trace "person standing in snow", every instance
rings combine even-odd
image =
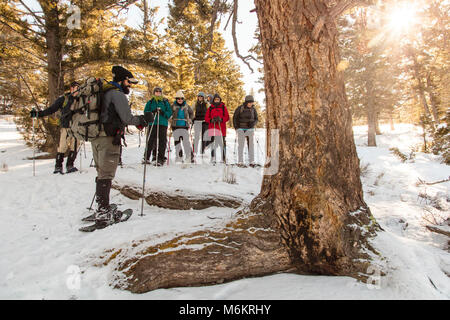
[[[208,123],[208,133],[210,137],[212,137],[211,145],[213,146],[211,152],[211,157],[213,165],[216,161],[215,152],[215,148],[218,144],[222,149],[222,159],[225,164],[226,162],[226,138],[227,122],[230,120],[228,111],[219,94],[215,93],[212,103],[207,112],[204,120]]]
[[[204,139],[206,133],[208,129],[209,124],[205,122],[206,113],[210,105],[206,102],[206,95],[202,92],[200,92],[197,97],[197,101],[195,107],[194,129],[195,133],[194,144],[194,154],[197,150],[197,146],[201,140],[201,154],[204,154],[204,149],[208,146],[209,142]]]
[[[244,167],[243,157],[245,142],[247,142],[249,155],[249,164],[251,167],[255,167],[254,158],[254,137],[255,127],[258,122],[258,115],[254,106],[254,100],[253,96],[249,95],[245,97],[244,104],[238,107],[235,111],[233,117],[233,125],[236,131],[238,142],[238,167]]]
[[[172,115],[172,109],[168,100],[163,97],[163,89],[157,86],[153,91],[153,96],[147,103],[144,110],[144,114],[150,113],[154,115],[155,123],[153,125],[153,121],[149,123],[149,131],[150,137],[148,137],[147,153],[144,157],[144,161],[148,164],[150,163],[149,158],[152,154],[152,161],[158,166],[163,166],[166,159],[165,154],[167,143],[167,136],[168,122]],[[150,135],[150,128],[153,126],[153,128]]]
[[[174,141],[176,153],[176,162],[181,162],[183,159],[183,151],[180,144],[182,139],[183,143],[183,147],[186,154],[186,160],[194,164],[194,156],[193,152],[191,148],[189,131],[192,125],[193,119],[194,117],[192,108],[186,103],[184,93],[180,90],[176,93],[174,102],[172,105],[172,129],[174,137]]]
[[[61,96],[48,108],[41,111],[31,110],[30,115],[33,118],[38,118],[48,116],[61,110],[61,115],[59,121],[60,127],[60,139],[57,151],[55,165],[54,174],[63,173],[63,165],[65,153],[69,151],[66,164],[66,173],[70,173],[78,171],[74,164],[80,144],[78,140],[70,135],[68,130],[70,127],[70,115],[71,113],[70,108],[74,100],[77,95],[80,84],[75,81],[70,84],[70,92]]]
[[[112,181],[115,175],[119,161],[120,153],[121,139],[126,125],[135,125],[138,129],[142,130],[149,122],[153,121],[153,114],[149,114],[137,116],[133,116],[126,95],[130,94],[130,89],[132,85],[137,83],[131,72],[120,66],[112,67],[113,81],[104,85],[103,90],[105,92],[102,101],[102,112],[100,116],[100,120],[102,124],[102,130],[99,136],[91,141],[92,149],[97,172],[96,185],[96,197],[97,209],[95,213],[95,222],[98,228],[106,227],[111,221],[117,208],[115,205],[110,205],[109,198]]]

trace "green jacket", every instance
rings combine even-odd
[[[156,100],[152,98],[152,99],[148,101],[145,107],[144,112],[144,113],[148,112],[152,112],[156,114],[154,114],[155,121],[158,117],[156,113],[157,108],[161,108],[161,112],[159,116],[159,120],[158,122],[160,126],[168,126],[168,120],[171,118],[172,114],[172,109],[168,100],[164,98],[163,100],[159,101]],[[153,123],[149,123],[150,127]]]

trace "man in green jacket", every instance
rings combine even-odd
[[[144,162],[149,163],[150,156],[152,155],[152,161],[158,166],[163,166],[166,159],[165,155],[167,143],[167,137],[168,121],[172,115],[172,109],[169,101],[165,98],[163,96],[162,88],[156,87],[153,92],[153,96],[147,103],[144,110],[144,114],[150,112],[154,114],[155,123],[149,123],[149,134],[151,132],[150,136],[148,139],[147,151],[144,155]],[[153,124],[153,130],[150,129]]]

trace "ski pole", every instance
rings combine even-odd
[[[256,136],[256,131],[255,134],[255,139],[257,143],[258,149],[260,151],[263,161],[264,159],[264,154],[260,145],[259,142],[258,138]]]
[[[156,166],[158,166],[158,164],[159,158],[158,160],[159,154],[159,111],[157,114],[157,140],[156,157]]]
[[[35,175],[35,120],[34,116],[32,120],[33,130],[33,178]]]
[[[144,171],[143,178],[142,197],[141,208],[141,212],[140,216],[142,217],[144,216],[143,212],[145,195],[145,191],[146,175],[147,153],[148,155],[148,144],[154,125],[155,122],[153,122],[149,133],[146,138],[146,142],[144,162]],[[146,128],[146,135],[148,132],[148,125]]]
[[[138,148],[142,147],[141,146],[141,133],[139,130],[139,143]]]
[[[171,146],[170,147],[171,139],[171,134],[169,134],[168,149],[167,165],[169,166],[170,164],[170,160]]]
[[[95,192],[91,202],[90,208],[89,206],[88,210],[91,211],[92,209],[92,207],[95,199],[96,193],[97,192]]]

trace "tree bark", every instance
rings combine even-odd
[[[144,292],[158,288],[212,284],[246,277],[259,276],[282,271],[293,271],[303,274],[342,275],[359,277],[366,272],[370,260],[366,250],[372,250],[369,240],[379,228],[363,198],[359,164],[352,129],[351,111],[347,103],[342,76],[336,69],[339,59],[337,44],[337,32],[334,21],[326,21],[315,39],[313,35],[314,27],[321,17],[330,14],[325,0],[298,1],[282,0],[255,0],[261,34],[265,76],[265,89],[267,101],[268,157],[279,155],[279,170],[272,176],[266,168],[260,194],[255,198],[248,209],[241,212],[222,230],[203,231],[179,237],[156,246],[136,242],[131,248],[113,253],[104,263],[118,263],[115,286],[137,292]],[[272,146],[269,137],[274,129],[279,130],[279,145]]]
[[[57,1],[40,1],[45,17],[45,34],[47,54],[48,72],[48,100],[50,105],[60,96],[64,93],[64,74],[62,69],[63,49],[60,26],[58,5]],[[46,151],[56,153],[60,133],[59,126],[55,124],[59,115],[58,113],[51,116],[53,120],[45,125],[47,132]]]
[[[262,200],[270,204],[267,214],[275,215],[284,245],[288,248],[293,264],[298,271],[325,274],[353,274],[360,266],[353,260],[361,257],[361,248],[365,241],[363,235],[350,227],[352,223],[366,226],[370,224],[371,213],[363,198],[359,164],[352,129],[351,111],[347,102],[342,75],[336,70],[340,59],[337,46],[337,33],[335,21],[327,21],[314,42],[312,35],[314,27],[321,17],[329,14],[325,1],[256,0],[264,60],[265,86],[267,101],[267,118],[268,135],[272,129],[279,129],[279,172],[273,176],[264,178],[260,195]]]

